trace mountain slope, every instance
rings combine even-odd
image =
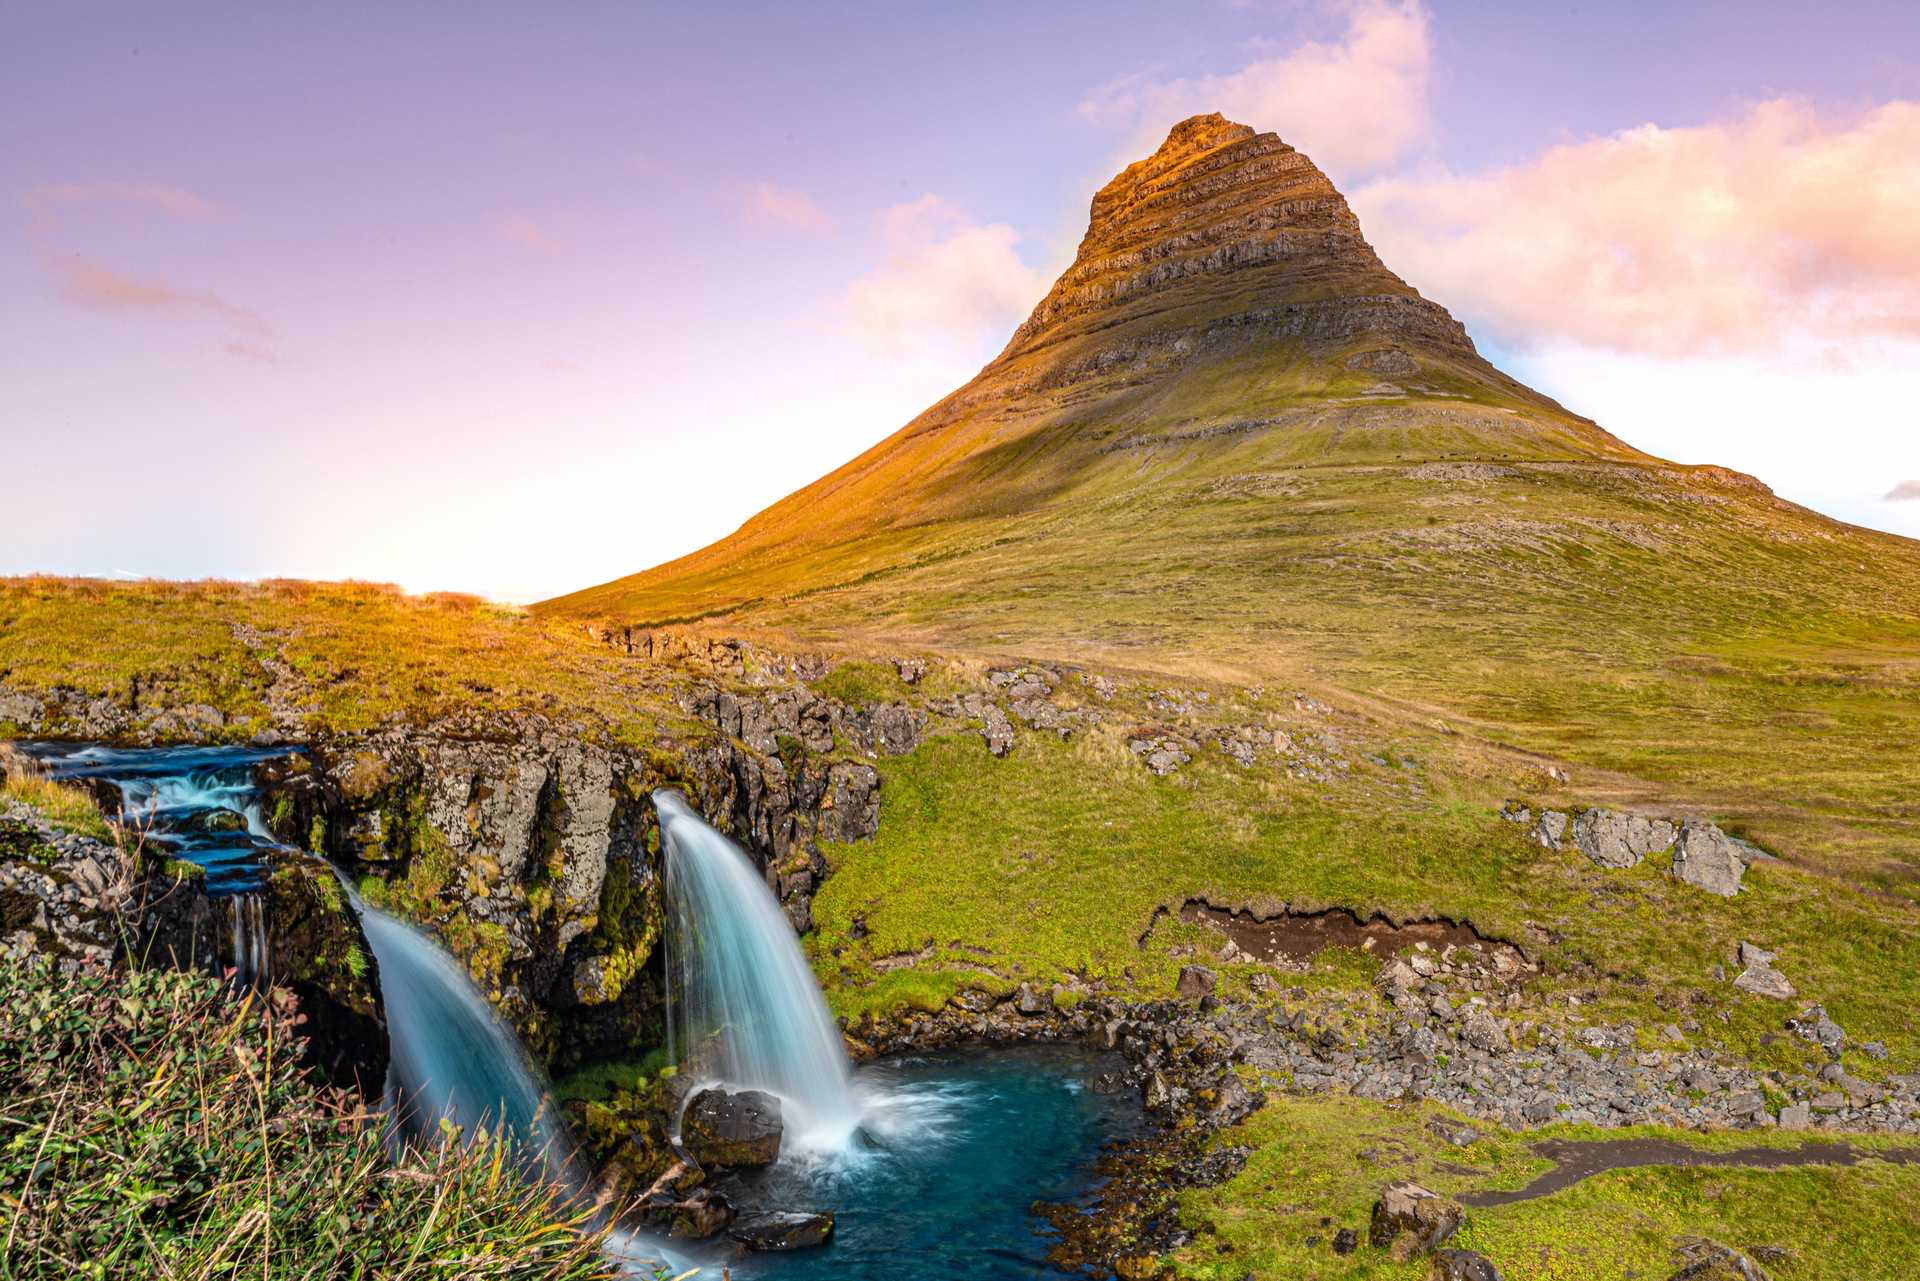
[[[955,652],[1089,662],[1247,684],[1289,682],[1345,689],[1422,723],[1437,717],[1495,740],[1587,762],[1737,817],[1761,838],[1829,854],[1870,881],[1913,888],[1920,824],[1910,803],[1920,769],[1890,741],[1920,734],[1920,545],[1843,525],[1777,499],[1758,481],[1720,468],[1675,466],[1644,454],[1493,369],[1443,308],[1422,298],[1378,261],[1341,196],[1309,160],[1274,137],[1207,115],[1176,126],[1163,147],[1100,190],[1077,259],[982,373],[872,450],[753,518],[731,537],[671,564],[538,606],[541,613],[631,626],[708,619],[732,633],[763,631],[858,648],[915,645]]]

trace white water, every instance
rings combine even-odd
[[[564,1124],[519,1043],[456,961],[421,932],[367,905],[348,889],[377,964],[389,1035],[388,1103],[401,1129],[432,1138],[441,1120],[457,1126],[468,1139],[482,1130],[510,1137],[515,1156],[529,1171],[570,1192],[584,1188],[581,1163]]]
[[[788,1140],[804,1148],[845,1148],[860,1123],[861,1113],[849,1085],[850,1070],[843,1043],[792,928],[760,873],[737,845],[703,821],[678,792],[662,790],[652,794],[664,834],[669,1050],[694,1082],[763,1090],[781,1097]]]

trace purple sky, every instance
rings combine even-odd
[[[693,549],[892,430],[989,358],[1072,252],[1091,191],[1183,113],[1214,108],[1301,145],[1343,184],[1388,263],[1461,316],[1496,360],[1644,448],[1688,461],[1725,461],[1842,517],[1920,535],[1920,502],[1883,498],[1920,471],[1910,380],[1920,323],[1920,57],[1920,15],[1911,4],[1791,6],[1436,3],[699,6],[634,5],[305,7],[8,4],[0,18],[0,463],[13,518],[0,572],[374,578],[528,599],[603,580]]]

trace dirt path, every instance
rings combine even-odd
[[[1809,1142],[1797,1148],[1746,1148],[1727,1151],[1704,1151],[1673,1140],[1629,1139],[1608,1141],[1546,1141],[1533,1145],[1532,1152],[1555,1162],[1555,1166],[1519,1190],[1466,1193],[1456,1199],[1469,1206],[1486,1208],[1531,1200],[1555,1193],[1595,1175],[1613,1170],[1650,1166],[1719,1167],[1774,1169],[1813,1165],[1853,1166],[1863,1159],[1878,1159],[1900,1164],[1920,1164],[1920,1148],[1862,1151],[1845,1142]]]

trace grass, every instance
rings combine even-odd
[[[854,1017],[872,1008],[934,1008],[963,986],[1005,991],[1018,982],[1101,981],[1144,995],[1170,994],[1181,963],[1170,945],[1209,937],[1165,921],[1144,947],[1138,942],[1161,909],[1201,895],[1223,904],[1257,902],[1471,922],[1485,933],[1522,942],[1544,970],[1532,987],[1542,1004],[1564,1009],[1572,996],[1585,1020],[1630,1021],[1649,1031],[1692,1016],[1703,1023],[1696,1040],[1723,1045],[1764,1066],[1800,1071],[1812,1063],[1806,1044],[1780,1034],[1784,1018],[1811,1000],[1824,1002],[1857,1043],[1881,1038],[1892,1052],[1887,1064],[1850,1053],[1848,1067],[1863,1077],[1920,1066],[1920,913],[1782,864],[1755,870],[1740,897],[1722,900],[1669,880],[1650,862],[1628,873],[1601,872],[1576,851],[1542,851],[1493,813],[1500,782],[1472,791],[1406,793],[1394,768],[1365,761],[1336,783],[1285,780],[1270,763],[1244,770],[1210,749],[1175,776],[1153,779],[1106,727],[1068,742],[1024,731],[1011,757],[992,761],[976,734],[944,734],[887,767],[882,829],[872,841],[829,849],[833,871],[815,899],[811,955],[839,1013]],[[1747,995],[1710,978],[1746,938],[1777,948],[1803,999],[1790,1004]],[[1315,964],[1327,987],[1367,993],[1372,958],[1328,951]],[[882,972],[880,961],[918,956],[909,968]]]
[[[213,977],[175,972],[59,975],[43,961],[0,967],[0,1205],[8,1281],[175,1277],[335,1278],[514,1278],[526,1281],[596,1281],[616,1275],[598,1252],[598,1236],[582,1213],[517,1180],[503,1146],[484,1137],[407,1154],[397,1166],[387,1158],[379,1124],[298,1074],[290,1010],[233,1004]]]
[[[90,794],[81,788],[35,775],[0,744],[0,797],[32,807],[55,826],[65,831],[103,842],[112,842],[114,832]]]
[[[1853,1167],[1816,1166],[1772,1171],[1714,1168],[1649,1167],[1601,1174],[1541,1199],[1470,1211],[1457,1243],[1485,1254],[1509,1277],[1557,1281],[1607,1281],[1664,1276],[1673,1271],[1672,1246],[1683,1235],[1704,1236],[1739,1247],[1767,1244],[1789,1249],[1792,1257],[1769,1271],[1783,1281],[1890,1281],[1920,1272],[1920,1168],[1869,1160]],[[1371,1205],[1386,1182],[1409,1177],[1443,1194],[1521,1186],[1549,1167],[1526,1147],[1539,1137],[1597,1137],[1569,1126],[1521,1137],[1475,1121],[1482,1137],[1465,1150],[1446,1146],[1425,1125],[1444,1109],[1352,1099],[1276,1097],[1246,1122],[1216,1140],[1252,1148],[1243,1171],[1224,1185],[1185,1193],[1182,1208],[1186,1222],[1207,1225],[1195,1245],[1174,1255],[1178,1275],[1201,1281],[1303,1277],[1424,1279],[1425,1264],[1396,1265],[1364,1243]],[[1704,1148],[1799,1145],[1808,1136],[1761,1133],[1706,1137],[1640,1127],[1625,1134],[1679,1139]],[[1356,1228],[1364,1244],[1344,1259],[1329,1248],[1340,1227]]]
[[[227,719],[210,737],[238,742],[274,724],[276,711],[295,717],[305,732],[362,730],[397,719],[419,721],[460,712],[563,712],[590,720],[596,733],[646,742],[686,728],[659,671],[624,662],[571,624],[546,624],[521,612],[460,595],[409,596],[392,587],[361,583],[115,582],[35,577],[0,579],[0,671],[9,687],[45,695],[62,690],[146,709],[135,721],[168,707],[205,703]]]

